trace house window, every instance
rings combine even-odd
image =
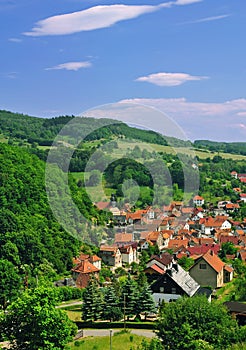
[[[160,287],[160,293],[163,293],[164,291],[164,287]]]
[[[202,271],[203,270],[207,269],[207,265],[203,263],[201,263],[200,265],[199,263],[199,267]]]
[[[172,287],[171,292],[172,294],[176,294],[176,288],[174,287]]]

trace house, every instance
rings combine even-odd
[[[246,193],[241,193],[240,196],[240,200],[244,202],[245,204],[246,202]]]
[[[221,247],[219,244],[211,243],[213,244],[205,243],[207,244],[203,244],[192,246],[194,247],[189,247],[187,248],[187,252],[189,256],[196,255],[203,255],[209,251],[211,251],[216,255],[218,255],[218,253]]]
[[[125,243],[123,244],[129,243],[134,241],[134,235],[131,233],[116,233],[115,236],[114,241],[116,244],[121,243]]]
[[[133,262],[138,262],[137,249],[137,248],[132,245],[124,245],[120,247],[119,246],[120,253],[121,251],[122,260],[122,264],[124,265],[129,264],[129,265]]]
[[[158,247],[159,248],[163,246],[163,236],[161,232],[159,231],[152,231],[154,232],[150,232],[147,237],[147,240],[153,243],[153,245],[157,245]]]
[[[236,318],[237,321],[240,326],[245,326],[246,324],[246,304],[241,302],[228,301],[223,304],[226,306],[233,318]]]
[[[215,218],[211,217],[201,218],[199,221],[201,228],[202,233],[207,235],[211,235],[215,229],[226,230],[231,229],[232,226],[227,216],[225,216],[217,215]]]
[[[72,270],[72,274],[73,278],[75,281],[76,287],[81,288],[86,288],[91,277],[93,274],[97,279],[99,276],[99,272],[100,270],[87,260],[83,260],[75,266]]]
[[[73,263],[75,266],[82,262],[83,261],[88,261],[92,264],[97,268],[100,270],[101,270],[101,258],[96,255],[92,255],[92,256],[88,254],[83,254],[83,252],[80,256],[73,259]]]
[[[146,264],[146,266],[147,268],[153,266],[151,265],[156,265],[160,267],[164,271],[172,266],[172,263],[173,259],[172,255],[167,252],[166,252],[159,255],[153,255]]]
[[[202,286],[210,286],[213,288],[218,288],[223,286],[224,280],[224,266],[225,264],[213,251],[209,250],[203,255],[197,259],[196,259],[194,264],[189,270],[190,275]]]
[[[233,273],[234,269],[230,266],[225,264],[224,267],[224,275],[223,279],[224,283],[226,283],[232,281],[233,277]]]
[[[193,197],[193,205],[195,206],[199,206],[197,207],[204,205],[204,198],[198,195],[197,195]]]
[[[158,279],[151,285],[151,289],[153,294],[153,298],[157,306],[161,304],[163,301],[167,302],[174,301],[183,296],[191,297],[200,293],[207,294],[208,296],[212,295],[210,291],[203,289],[202,290],[200,286],[180,265],[176,264],[172,264],[171,268],[166,270],[164,274],[160,275]]]
[[[104,263],[109,266],[111,266],[115,268],[123,266],[122,265],[122,256],[120,251],[118,247],[116,246],[101,246],[100,248],[99,255]]]

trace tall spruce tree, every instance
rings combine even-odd
[[[104,291],[104,300],[103,317],[105,320],[116,321],[120,320],[122,317],[122,312],[119,306],[119,300],[116,294],[116,292],[113,286],[108,286]]]
[[[123,313],[124,311],[125,316],[129,317],[137,314],[137,304],[139,297],[139,291],[136,282],[132,280],[130,275],[129,274],[125,282],[122,287],[122,290],[120,299],[120,303]]]
[[[82,317],[84,321],[89,322],[95,321],[100,319],[101,318],[104,305],[103,299],[103,295],[99,287],[98,281],[95,277],[91,277],[91,278],[84,292],[82,297],[83,301],[82,310]]]
[[[138,301],[136,305],[136,310],[138,314],[141,313],[145,313],[145,320],[148,312],[154,312],[156,309],[154,299],[153,299],[151,290],[148,283],[146,281],[140,293]]]

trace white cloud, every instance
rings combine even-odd
[[[69,70],[76,71],[82,68],[86,68],[91,67],[92,64],[88,61],[82,61],[80,62],[69,62],[61,64],[48,68],[44,69],[47,70]]]
[[[204,0],[177,0],[175,3],[175,5],[187,5],[195,3],[201,2]]]
[[[156,99],[148,99],[134,98],[121,101],[121,103],[134,103],[152,107],[157,109],[171,117],[181,127],[191,140],[200,139],[207,139],[221,141],[238,141],[245,142],[246,136],[245,122],[246,110],[246,99],[243,98],[219,103],[193,102],[189,101],[184,98],[178,98],[168,99],[164,98]]]
[[[111,26],[120,21],[132,19],[144,14],[160,10],[162,8],[167,8],[176,5],[186,5],[202,1],[200,0],[179,0],[175,1],[171,1],[157,5],[125,5],[121,4],[105,5],[98,5],[81,11],[49,17],[36,23],[30,32],[23,33],[24,35],[31,36],[60,35],[65,35],[83,31],[87,31],[110,27]]]
[[[18,43],[22,42],[22,40],[18,38],[9,38],[8,41]]]
[[[148,82],[159,86],[177,86],[189,81],[197,81],[206,79],[209,77],[201,76],[194,76],[184,73],[171,73],[159,72],[161,73],[150,74],[150,75],[137,78],[136,81],[144,82]]]
[[[231,14],[223,14],[225,15],[221,15],[215,16],[207,17],[192,21],[188,22],[184,22],[187,24],[198,23],[207,22],[219,20],[226,18],[231,16]]]

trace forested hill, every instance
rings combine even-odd
[[[64,231],[54,218],[49,205],[46,193],[44,177],[45,173],[45,163],[36,156],[29,153],[29,149],[7,145],[0,142],[0,259],[5,259],[12,263],[16,268],[20,269],[27,265],[30,270],[30,274],[37,274],[40,268],[54,270],[59,273],[63,273],[70,270],[72,266],[72,259],[77,253],[80,247],[81,243]],[[84,216],[99,219],[103,219],[99,212],[86,197],[85,193],[83,188],[78,188],[71,178],[70,180],[70,187],[73,198],[83,212]]]
[[[63,116],[52,118],[41,118],[0,110],[0,134],[11,140],[14,139],[24,140],[31,144],[36,143],[39,145],[43,145],[50,146],[56,136],[64,125],[74,118],[74,116]],[[111,123],[109,126],[103,127],[105,119],[99,119],[89,118],[81,118],[79,125],[88,134],[87,141],[105,139],[109,139],[115,136],[120,136],[160,145],[174,144],[182,147],[191,146],[191,142],[180,140],[170,137],[164,137],[154,131],[142,130],[127,125],[119,121],[116,121],[112,124],[112,120],[108,119]],[[92,132],[95,128],[97,131]]]
[[[219,152],[235,154],[246,155],[246,143],[240,142],[218,142],[206,140],[197,140],[193,142],[181,140],[175,138],[166,136],[164,137],[153,131],[138,129],[127,125],[122,122],[116,121],[114,124],[102,127],[104,119],[85,118],[81,118],[80,126],[88,133],[87,141],[106,139],[111,139],[120,136],[154,144],[165,145],[175,145],[175,147],[189,147],[193,146],[198,149],[202,149],[213,152]],[[25,141],[31,144],[35,143],[41,146],[50,146],[56,136],[65,124],[72,120],[75,116],[62,116],[51,118],[39,118],[3,110],[0,110],[0,134],[9,140],[9,143],[14,140],[20,140],[20,143]],[[97,131],[91,132],[96,127]]]
[[[194,141],[194,147],[211,151],[212,152],[218,152],[235,154],[246,155],[246,142],[229,142],[231,143],[223,142],[218,142],[206,140],[198,140]]]

